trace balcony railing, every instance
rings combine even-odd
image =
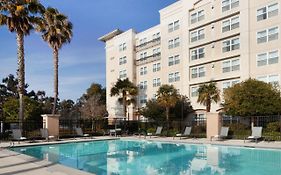
[[[136,47],[136,52],[138,52],[145,49],[158,45],[161,43],[161,37],[158,37],[158,38],[151,40],[145,43],[141,44],[137,46]]]
[[[145,64],[156,61],[161,59],[161,53],[156,53],[158,54],[154,54],[144,58],[137,60],[136,63],[137,66]]]

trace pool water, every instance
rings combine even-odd
[[[12,148],[14,151],[29,155],[39,159],[43,159],[81,170],[99,175],[192,175],[208,175],[212,174],[219,175],[281,175],[281,150],[276,150],[258,149],[237,147],[205,145],[175,144],[171,143],[142,141],[135,141],[120,140],[84,142],[28,147],[22,147]]]

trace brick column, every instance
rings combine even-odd
[[[59,119],[60,115],[45,114],[40,116],[44,117],[43,118],[43,128],[47,128],[48,130],[48,132],[50,136],[54,136],[55,138],[59,138]]]

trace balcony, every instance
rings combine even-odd
[[[158,54],[154,54],[144,58],[137,60],[136,61],[136,65],[138,66],[153,62],[161,59],[161,53],[156,53]]]
[[[140,45],[136,46],[135,50],[137,51],[135,52],[139,52],[139,51],[147,49],[155,46],[160,45],[161,41],[161,37],[157,37],[159,38],[154,39]]]

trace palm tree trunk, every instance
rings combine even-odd
[[[208,112],[210,112],[211,108],[211,100],[209,99],[207,99],[206,110]]]
[[[59,55],[58,53],[58,49],[54,48],[53,51],[54,71],[54,103],[52,113],[53,115],[56,114],[57,103],[58,97],[58,64],[59,60],[58,59]]]
[[[168,137],[169,127],[169,112],[170,108],[168,107],[166,107],[166,116],[167,130],[167,135]]]
[[[23,97],[25,90],[25,67],[24,50],[24,34],[20,32],[17,32],[17,38],[16,36],[17,41],[17,45],[18,49],[17,53],[18,59],[18,68],[17,72],[18,80],[18,84],[19,102],[19,128],[22,129],[22,127],[24,116],[24,106]]]

